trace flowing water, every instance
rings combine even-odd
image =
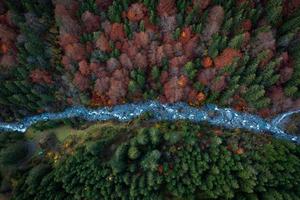
[[[106,107],[94,109],[89,109],[82,106],[72,107],[67,109],[62,112],[54,113],[45,113],[33,116],[27,117],[20,121],[19,122],[11,123],[0,122],[0,130],[5,131],[11,131],[24,132],[33,124],[43,121],[56,120],[78,117],[90,121],[95,121],[118,120],[122,122],[129,121],[147,112],[151,113],[154,119],[158,121],[163,120],[173,121],[178,120],[188,120],[194,122],[207,122],[214,125],[231,129],[240,128],[245,129],[258,134],[269,134],[277,138],[291,141],[300,145],[300,137],[298,136],[286,133],[280,126],[281,122],[293,114],[300,113],[300,110],[288,112],[280,115],[271,121],[266,120],[258,116],[247,113],[238,112],[229,108],[219,108],[218,106],[211,104],[205,106],[201,108],[192,107],[185,103],[163,104],[156,101],[147,101],[140,103],[134,103],[119,105],[112,107]]]

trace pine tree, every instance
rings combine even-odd
[[[243,43],[244,39],[244,35],[243,33],[238,35],[237,35],[232,38],[228,45],[230,47],[236,49],[240,49]]]
[[[266,5],[266,9],[265,9],[267,14],[267,18],[270,23],[275,26],[282,21],[282,17],[281,15],[283,7],[282,2],[283,4],[282,0],[275,0],[271,1],[268,1]]]
[[[287,86],[289,87],[285,87],[284,90],[285,95],[290,96],[288,97],[293,97],[293,96],[298,90],[299,89],[295,86]]]

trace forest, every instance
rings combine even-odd
[[[17,122],[26,117],[47,112],[59,112],[76,105],[94,109],[106,106],[108,110],[114,106],[127,103],[155,100],[164,103],[184,102],[196,108],[211,104],[257,115],[268,120],[281,113],[300,108],[300,0],[0,0],[0,122]],[[255,200],[300,200],[300,145],[276,139],[262,132],[256,134],[239,129],[231,130],[202,123],[194,123],[180,120],[172,122],[151,120],[150,113],[145,114],[130,122],[89,122],[75,118],[42,122],[34,125],[23,134],[12,132],[0,132],[0,199],[25,200],[95,200],[103,199],[144,200],[205,200],[214,199]],[[300,134],[300,114],[291,117],[292,121],[283,128],[290,133]]]
[[[171,103],[181,101],[187,102],[195,107],[210,103],[235,108],[236,110],[255,113],[265,117],[275,116],[275,114],[300,107],[300,44],[299,31],[300,21],[299,0],[225,0],[141,0],[137,1],[129,0],[52,0],[8,0],[0,2],[0,36],[1,42],[0,65],[0,117],[1,121],[15,121],[27,115],[50,111],[59,111],[71,105],[83,105],[91,107],[111,106],[128,102],[142,101],[148,99]]]
[[[0,134],[1,148],[0,154],[1,178],[1,192],[10,193],[13,200],[72,199],[154,199],[218,199],[297,200],[300,196],[300,147],[295,144],[260,135],[255,135],[239,130],[230,131],[224,129],[211,127],[205,124],[194,124],[184,121],[173,123],[165,122],[149,123],[146,118],[141,118],[126,124],[112,122],[99,126],[81,127],[82,133],[70,135],[71,130],[65,132],[66,136],[61,140],[61,131],[58,135],[50,127],[60,123],[48,124],[49,132],[45,133],[40,131],[35,139],[37,146],[34,151],[30,150],[29,137],[18,134]],[[79,123],[75,121],[69,121],[73,126]],[[46,123],[39,127],[44,127],[45,132]]]

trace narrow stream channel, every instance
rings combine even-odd
[[[280,128],[280,125],[283,120],[296,113],[300,113],[300,110],[285,113],[277,116],[272,121],[268,121],[258,116],[247,113],[238,112],[230,108],[219,108],[218,106],[211,104],[198,108],[192,107],[185,103],[163,104],[156,101],[148,101],[140,103],[134,103],[119,105],[112,107],[106,107],[94,109],[90,109],[80,106],[68,108],[62,112],[54,113],[45,113],[33,116],[27,117],[20,121],[19,122],[11,123],[0,122],[0,131],[10,131],[25,132],[32,125],[39,122],[44,121],[64,119],[78,117],[90,121],[95,121],[118,120],[122,122],[129,121],[147,112],[150,112],[155,120],[159,121],[164,120],[172,121],[179,120],[188,120],[194,122],[207,122],[214,125],[231,129],[240,128],[259,134],[269,134],[277,138],[291,141],[300,145],[300,137],[295,135],[289,134]]]

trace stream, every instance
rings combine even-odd
[[[200,108],[192,107],[185,103],[164,104],[156,101],[145,101],[147,102],[131,103],[121,105],[117,105],[113,107],[106,107],[94,109],[86,108],[82,106],[77,106],[68,108],[61,112],[53,113],[45,113],[27,117],[18,122],[10,123],[0,122],[0,130],[3,131],[24,133],[32,125],[39,122],[53,120],[57,120],[77,117],[89,121],[96,121],[117,120],[123,122],[129,121],[147,112],[151,113],[154,120],[159,121],[165,120],[170,121],[183,120],[187,120],[198,123],[201,122],[208,122],[209,124],[230,129],[240,128],[259,134],[268,134],[273,136],[276,138],[290,141],[295,143],[300,144],[300,136],[287,133],[281,128],[281,123],[287,119],[292,115],[300,112],[300,110],[292,111],[278,115],[272,120],[267,120],[255,115],[236,111],[230,108],[221,108],[215,105],[211,104],[206,105]]]

